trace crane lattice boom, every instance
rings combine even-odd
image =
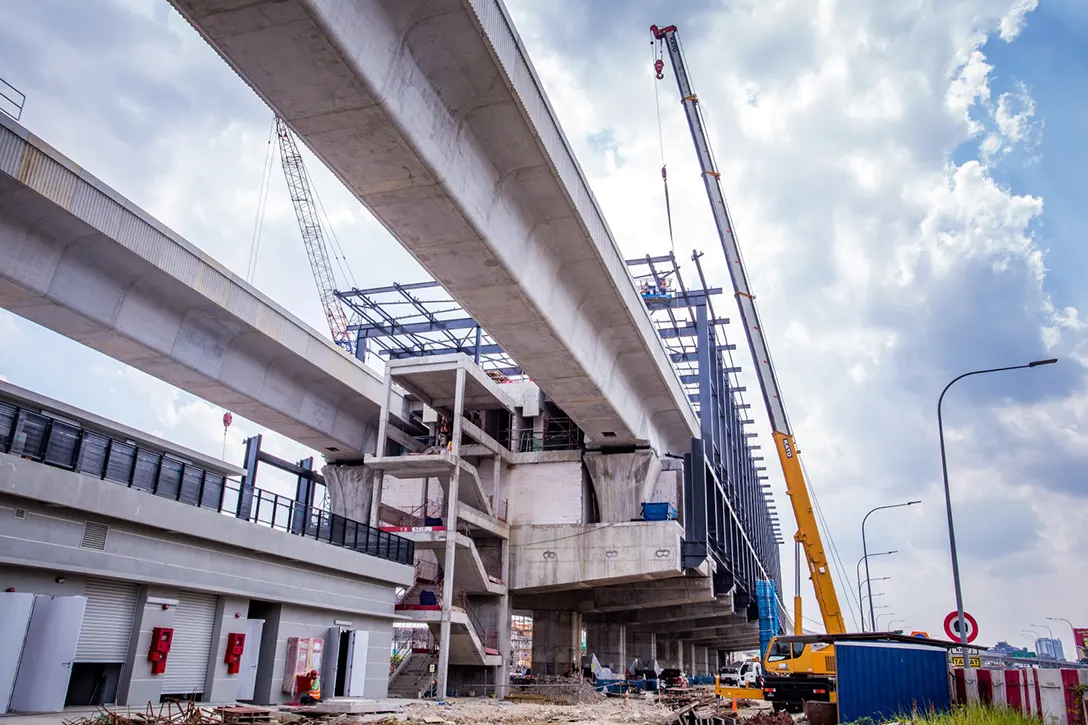
[[[698,105],[698,100],[692,89],[674,26],[660,28],[652,26],[651,31],[656,40],[663,42],[669,53],[701,169],[704,183],[736,295],[740,317],[746,333],[769,418],[787,489],[798,525],[796,539],[804,549],[817,599],[827,634],[840,634],[846,631],[832,576],[817,524],[799,456],[786,413],[764,333],[745,271],[733,226]],[[658,79],[662,78],[663,62],[659,60],[655,67]]]
[[[281,156],[281,162],[303,241],[333,340],[340,347],[352,353],[352,345],[348,328],[348,317],[340,300],[335,294],[336,284],[325,235],[305,167],[293,136],[282,119],[276,118],[276,130]]]

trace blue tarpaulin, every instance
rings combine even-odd
[[[765,655],[771,639],[778,634],[779,627],[778,610],[775,592],[775,582],[771,580],[756,580],[757,603],[759,615],[760,641],[760,655],[761,661]]]

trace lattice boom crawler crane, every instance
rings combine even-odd
[[[655,40],[667,50],[675,75],[720,240],[730,274],[741,320],[748,340],[792,507],[798,526],[795,539],[803,548],[824,626],[828,635],[844,634],[846,628],[806,483],[797,447],[783,403],[778,383],[741,256],[739,247],[695,94],[686,69],[675,26],[652,26],[651,31]],[[802,701],[834,700],[834,650],[831,644],[809,641],[811,637],[781,636],[772,640],[765,655],[763,669],[767,678],[763,695],[781,708],[795,709]],[[801,634],[800,597],[795,598],[795,632]],[[664,60],[659,56],[655,63],[656,78],[663,79]]]

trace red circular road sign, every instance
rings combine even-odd
[[[960,635],[958,629],[958,611],[952,611],[946,617],[944,621],[944,630],[950,640],[955,641],[960,641]],[[967,635],[966,639],[968,643],[973,642],[976,638],[978,634],[978,625],[973,616],[964,611],[964,618],[967,629]]]

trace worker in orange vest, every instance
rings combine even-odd
[[[312,670],[309,674],[300,680],[300,691],[307,688],[307,692],[301,695],[299,701],[301,705],[313,705],[320,701],[321,697],[320,684],[320,679],[317,670]]]

